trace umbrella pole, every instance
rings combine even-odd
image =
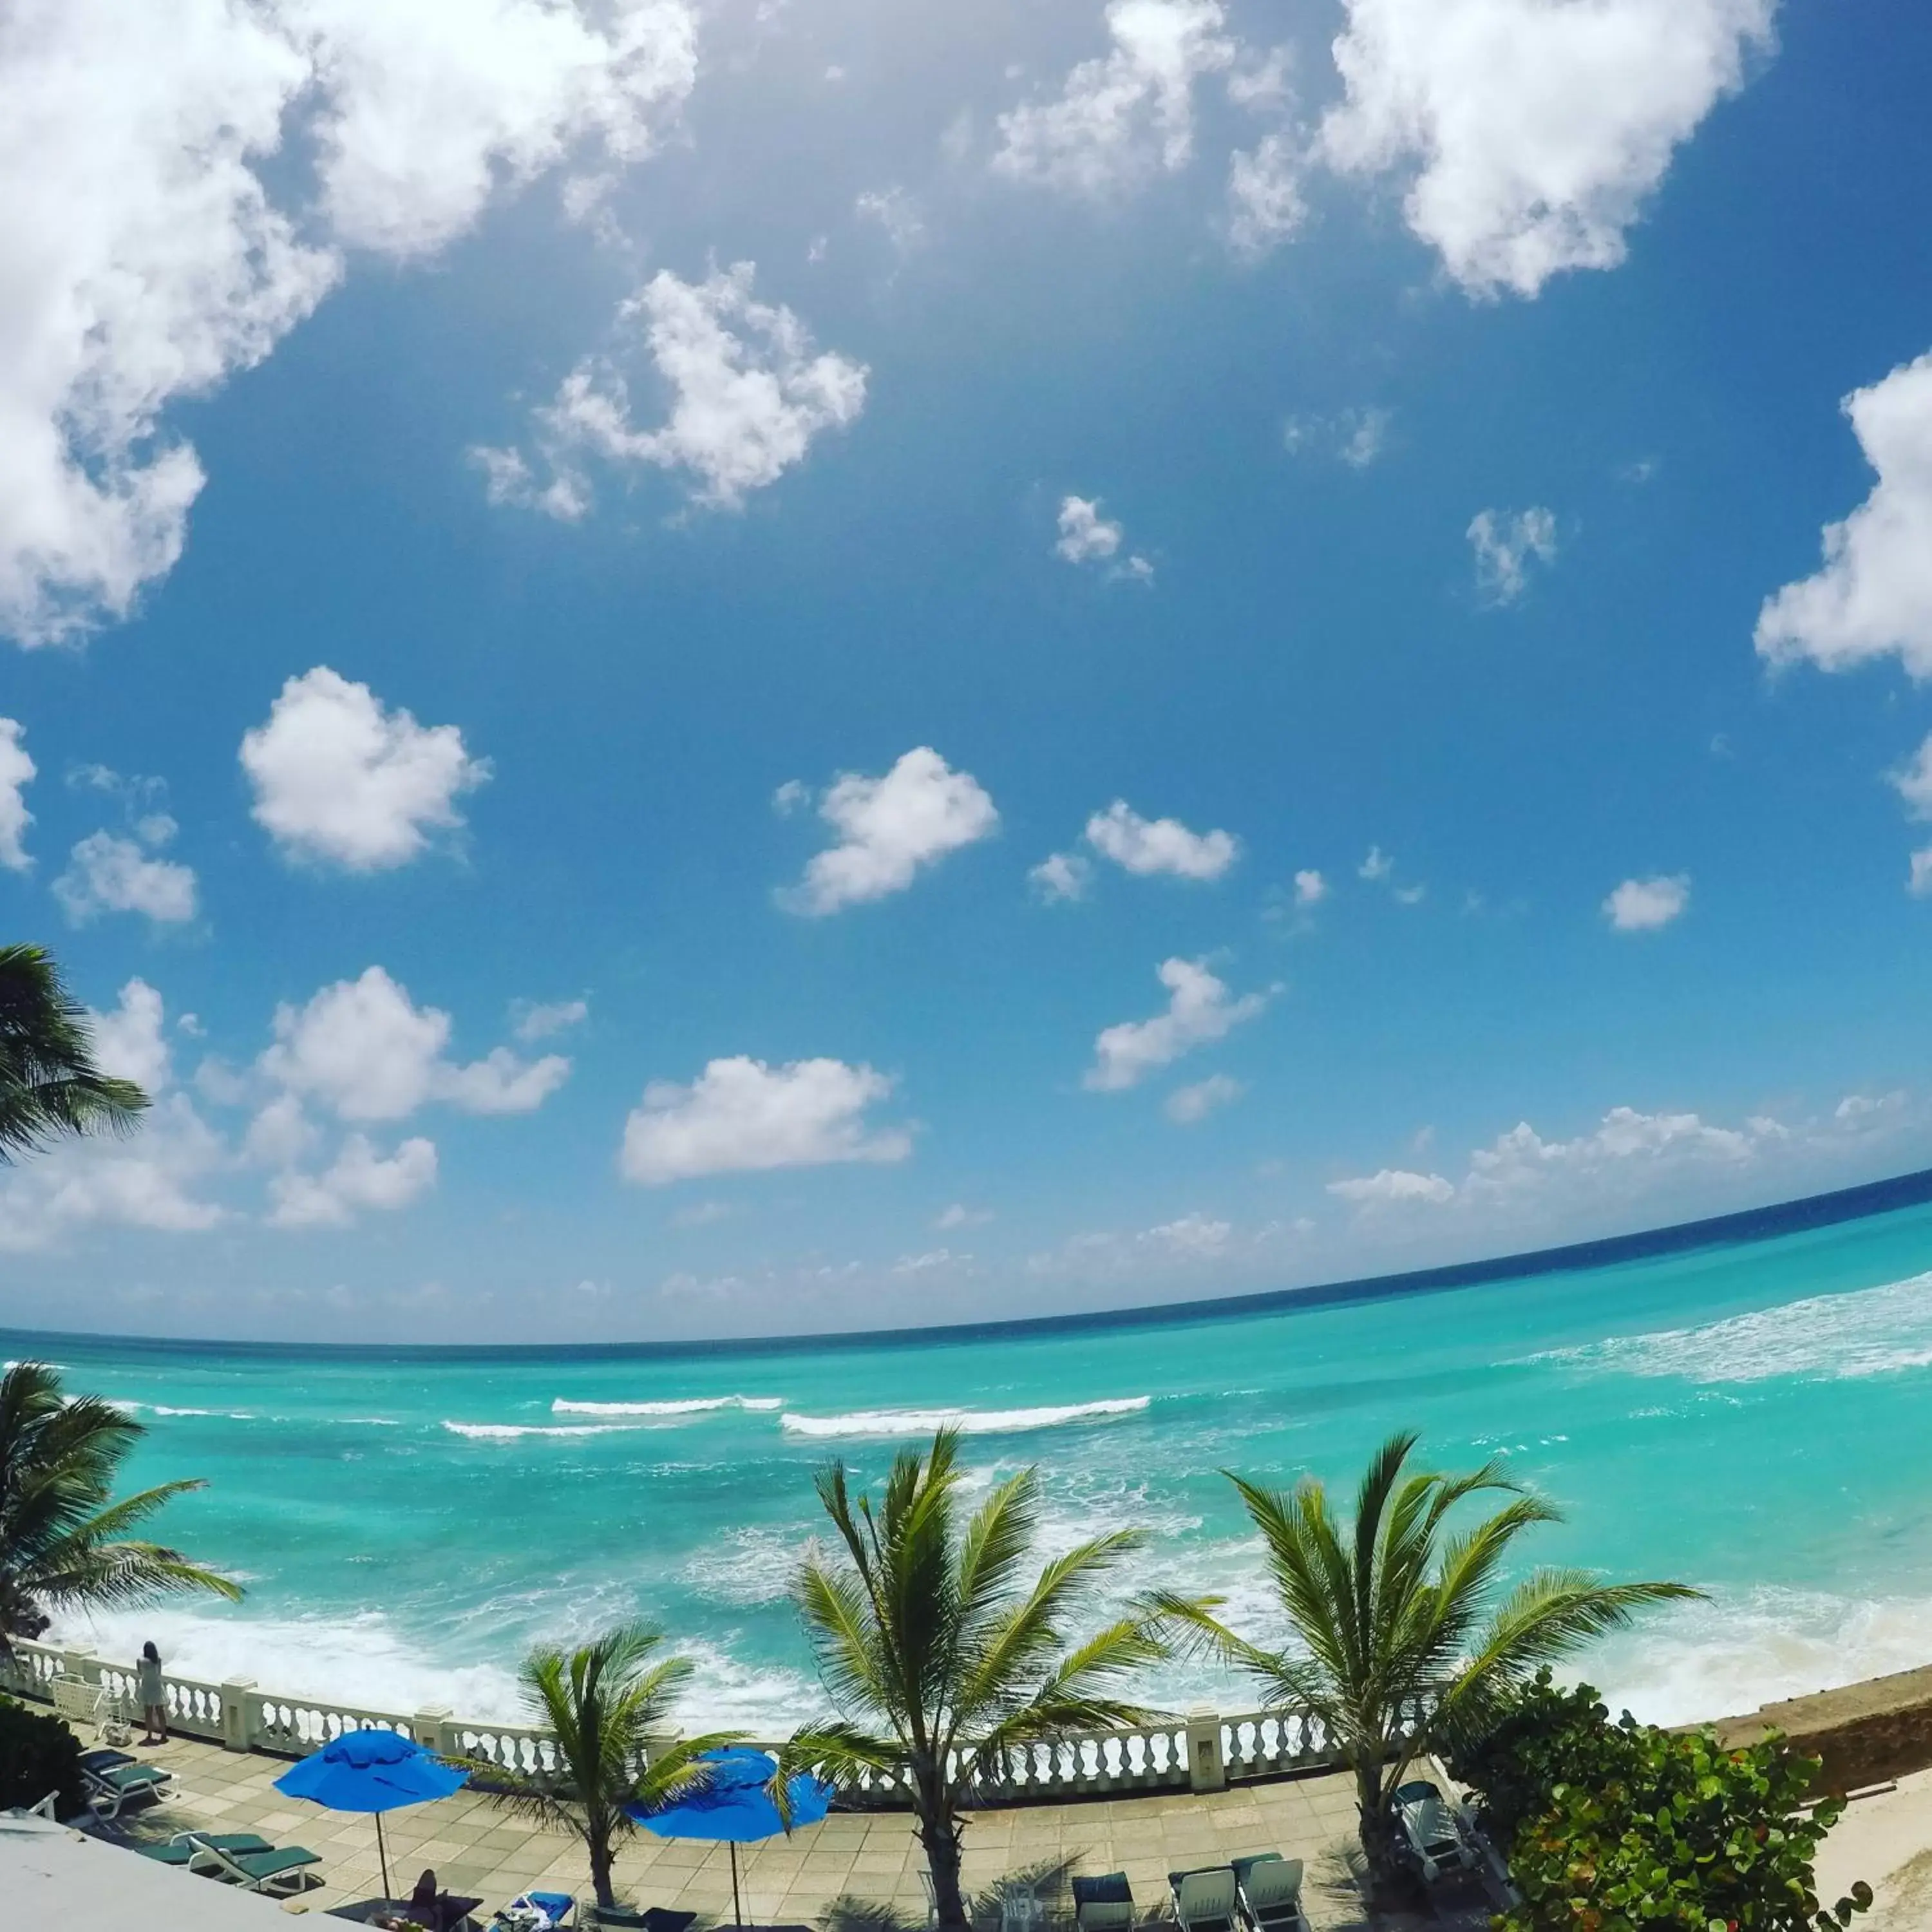
[[[735,1923],[741,1929],[744,1924],[740,1895],[738,1870],[735,1841],[728,1841],[730,1859]]]
[[[386,1856],[383,1837],[382,1815],[379,1811],[376,1815],[376,1828],[384,1896],[386,1899],[393,1898],[386,1864]]]

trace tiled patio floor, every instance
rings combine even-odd
[[[1340,1932],[1362,1922],[1346,1858],[1353,1842],[1352,1784],[1346,1777],[1325,1776],[1246,1786],[1213,1796],[1162,1795],[975,1813],[966,1830],[964,1878],[970,1892],[1009,1874],[1064,1857],[1090,1873],[1125,1870],[1144,1912],[1165,1900],[1167,1872],[1271,1850],[1306,1862],[1304,1898],[1314,1932]],[[374,1822],[286,1798],[272,1788],[286,1762],[181,1739],[143,1756],[175,1770],[182,1796],[122,1820],[128,1838],[148,1841],[189,1828],[256,1832],[280,1844],[302,1844],[321,1855],[323,1885],[299,1900],[312,1912],[380,1893]],[[836,1898],[848,1894],[891,1907],[916,1928],[926,1919],[917,1844],[904,1814],[836,1814],[794,1837],[740,1849],[741,1884],[746,1921],[765,1924],[815,1924]],[[464,1794],[388,1815],[384,1822],[392,1880],[406,1894],[425,1865],[451,1892],[483,1898],[485,1913],[532,1886],[588,1894],[586,1867],[575,1840],[522,1823],[482,1795]],[[691,1909],[730,1922],[731,1897],[726,1847],[656,1839],[641,1832],[628,1840],[620,1858],[618,1891],[640,1904]]]

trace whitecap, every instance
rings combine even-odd
[[[446,1419],[440,1424],[446,1431],[471,1439],[508,1440],[529,1437],[549,1438],[583,1437],[624,1432],[645,1426],[636,1424],[562,1425],[508,1424],[464,1422]]]
[[[1076,1423],[1093,1423],[1143,1412],[1150,1407],[1151,1397],[1144,1395],[1071,1405],[986,1411],[958,1408],[868,1411],[815,1418],[786,1412],[782,1417],[782,1426],[788,1432],[812,1438],[920,1436],[948,1427],[964,1435],[1021,1432]]]
[[[784,1398],[733,1395],[722,1396],[624,1402],[602,1402],[556,1398],[550,1405],[553,1413],[595,1415],[670,1418],[734,1408],[749,1412],[766,1412],[782,1409]]]

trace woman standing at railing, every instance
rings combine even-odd
[[[142,1708],[146,1733],[142,1741],[145,1746],[155,1746],[167,1742],[167,1715],[162,1676],[162,1663],[157,1646],[152,1640],[146,1642],[136,1666],[136,1696]]]

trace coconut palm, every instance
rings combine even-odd
[[[91,1396],[66,1396],[57,1372],[45,1364],[22,1361],[0,1377],[0,1657],[10,1656],[10,1638],[39,1633],[50,1612],[135,1604],[175,1591],[202,1591],[238,1600],[240,1586],[171,1549],[128,1538],[128,1533],[154,1516],[173,1497],[203,1486],[196,1480],[176,1480],[110,1501],[118,1466],[144,1432],[140,1423],[110,1403]]]
[[[101,1130],[129,1132],[148,1101],[134,1082],[104,1076],[94,1065],[87,1010],[70,994],[52,958],[38,946],[0,945],[0,1166],[63,1136]]]
[[[664,1738],[670,1703],[695,1668],[688,1659],[675,1655],[651,1661],[664,1636],[648,1624],[634,1623],[617,1628],[573,1650],[538,1649],[526,1659],[519,1676],[533,1719],[555,1738],[559,1765],[555,1778],[524,1778],[487,1766],[492,1780],[507,1780],[496,1799],[530,1820],[573,1834],[585,1845],[597,1905],[613,1906],[612,1870],[618,1843],[635,1828],[626,1805],[654,1808],[702,1786],[708,1768],[698,1761],[704,1752],[736,1742],[742,1733],[724,1732],[668,1741]]]
[[[1309,1478],[1287,1494],[1231,1476],[1264,1544],[1268,1573],[1298,1645],[1274,1650],[1240,1637],[1208,1616],[1190,1618],[1221,1655],[1262,1682],[1268,1704],[1312,1709],[1356,1778],[1362,1844],[1372,1892],[1385,1896],[1400,1884],[1391,1797],[1417,1756],[1484,1727],[1536,1670],[1628,1622],[1640,1608],[1700,1594],[1676,1583],[1604,1584],[1586,1571],[1538,1568],[1502,1594],[1502,1573],[1517,1538],[1534,1526],[1562,1520],[1551,1504],[1522,1491],[1495,1460],[1473,1472],[1454,1475],[1408,1468],[1417,1438],[1403,1432],[1388,1438],[1371,1462],[1358,1490],[1352,1523],[1338,1523],[1322,1484]],[[1513,1498],[1492,1515],[1452,1533],[1445,1520],[1465,1498],[1496,1491]]]
[[[1212,1604],[1137,1601],[1117,1619],[1077,1640],[1070,1632],[1103,1582],[1145,1539],[1140,1532],[1119,1531],[1084,1543],[1025,1577],[1039,1521],[1036,1473],[1028,1468],[997,1486],[969,1520],[962,1521],[955,1432],[940,1430],[925,1454],[909,1448],[896,1456],[876,1510],[868,1496],[853,1496],[845,1466],[836,1461],[818,1474],[818,1492],[844,1547],[836,1561],[814,1551],[802,1564],[794,1590],[824,1685],[843,1720],[801,1729],[785,1748],[775,1798],[794,1769],[812,1768],[836,1781],[870,1770],[906,1778],[941,1927],[968,1923],[959,1884],[963,1808],[1008,1749],[1077,1728],[1140,1724],[1152,1714],[1118,1694],[1129,1675],[1171,1654],[1166,1625],[1174,1614],[1206,1616]]]

